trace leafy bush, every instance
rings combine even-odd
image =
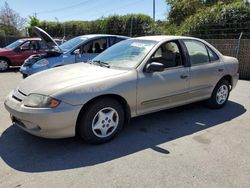
[[[16,27],[9,25],[10,26],[6,25],[0,24],[0,32],[1,30],[0,35],[3,36],[21,36],[21,32],[19,30],[18,31]]]
[[[220,3],[219,3],[210,7],[204,9],[200,9],[197,13],[191,16],[184,21],[179,29],[180,34],[196,36],[204,38],[222,38],[229,37],[234,38],[238,36],[241,32],[245,32],[246,35],[250,33],[250,6],[243,2],[236,2],[228,4]]]

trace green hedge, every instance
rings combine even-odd
[[[40,27],[48,32],[51,36],[56,37],[60,37],[64,36],[64,32],[66,37],[70,38],[76,36],[88,34],[100,33],[125,35],[128,36],[132,35],[133,36],[152,34],[154,32],[153,25],[154,27],[153,20],[149,16],[141,14],[128,14],[130,15],[121,16],[115,15],[100,19],[92,21],[74,21],[62,22],[64,23],[58,22],[40,21],[33,17],[29,19],[31,19],[29,29],[30,36],[34,36],[34,33],[32,33],[32,26],[36,26]]]

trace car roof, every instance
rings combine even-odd
[[[170,40],[185,39],[196,39],[200,40],[200,39],[192,37],[182,36],[165,35],[164,35],[157,35],[153,36],[147,36],[132,38],[132,40],[134,39],[149,40],[160,42],[161,41]]]
[[[218,54],[216,55],[223,56],[216,48],[204,40],[199,38],[184,36],[179,36],[163,35],[156,35],[154,36],[146,36],[134,38],[128,39],[130,40],[134,40],[138,39],[143,40],[148,40],[155,41],[159,43],[160,42],[162,42],[170,40],[187,39],[193,39],[201,42],[206,44],[207,45],[211,48]]]
[[[86,35],[79,36],[77,37],[84,38],[88,38],[103,37],[119,37],[128,39],[130,37],[120,35],[116,35],[106,34],[90,34]]]
[[[40,40],[42,39],[37,37],[34,37],[30,38],[21,38],[20,40],[30,41],[31,40]]]

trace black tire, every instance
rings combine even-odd
[[[24,79],[28,77],[28,75],[26,74],[22,74],[22,78]]]
[[[88,106],[83,112],[80,116],[78,124],[78,128],[77,130],[81,138],[85,140],[87,143],[96,144],[104,143],[110,140],[116,136],[117,134],[122,128],[124,124],[124,110],[122,106],[117,100],[110,98],[100,98],[95,101],[89,105]],[[105,120],[99,117],[99,111],[104,112],[108,114],[108,113],[110,109],[112,109],[116,111],[112,117],[113,120],[113,118],[118,122],[116,127],[112,129],[112,127],[108,128],[109,124],[110,119],[106,120],[105,118]],[[102,128],[93,131],[92,124],[96,122],[94,121],[99,122],[99,119],[102,123],[101,122]],[[103,126],[107,129],[108,129],[107,134],[111,134],[104,137],[100,137],[102,133],[102,132],[101,129],[104,129]],[[96,121],[96,117],[98,120],[98,121]],[[105,117],[107,116],[102,116]]]
[[[211,97],[207,102],[208,107],[215,109],[217,109],[221,108],[227,103],[230,93],[230,85],[228,81],[224,79],[220,81],[219,81],[215,88],[214,89]],[[226,87],[228,92],[226,98],[225,96],[221,103],[219,101],[218,103],[217,93],[220,91],[218,90],[222,87]]]
[[[0,65],[0,72],[4,72],[8,70],[9,68],[9,63],[6,59],[2,58],[0,58],[0,64],[6,64],[4,65]],[[5,67],[2,67],[3,66]]]

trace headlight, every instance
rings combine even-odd
[[[51,97],[39,94],[32,94],[28,95],[25,99],[23,103],[24,103],[24,106],[36,108],[56,108],[60,103],[60,101],[56,99],[52,98]]]
[[[39,67],[46,66],[50,63],[45,59],[42,59],[33,64],[33,67]]]

